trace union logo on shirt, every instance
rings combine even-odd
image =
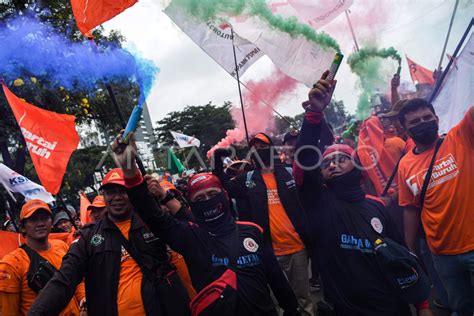
[[[437,159],[432,172],[431,179],[429,184],[428,189],[430,189],[452,179],[453,179],[459,175],[459,170],[454,156],[451,153],[441,158]],[[414,175],[405,181],[415,197],[421,190],[428,168],[427,168]]]

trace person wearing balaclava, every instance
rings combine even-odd
[[[461,315],[474,315],[474,203],[472,197],[474,185],[474,107],[471,106],[457,125],[453,126],[441,142],[439,135],[440,122],[432,104],[422,99],[413,99],[408,101],[399,113],[399,121],[416,144],[415,148],[407,152],[400,162],[398,171],[399,203],[404,209],[405,238],[408,248],[416,250],[422,226],[429,249],[433,255],[434,265],[448,294],[449,308]],[[435,148],[439,141],[439,146],[434,162],[423,203],[420,197],[428,167],[433,159]],[[445,130],[455,122],[443,122]],[[450,111],[459,111],[453,107]]]
[[[136,153],[132,136],[127,146],[119,145],[120,135],[113,145],[116,159],[123,171],[128,189],[128,195],[135,210],[154,234],[183,256],[187,264],[194,288],[198,293],[190,305],[193,315],[205,314],[210,315],[278,315],[270,294],[270,287],[280,305],[285,311],[285,315],[299,315],[296,298],[278,265],[270,246],[266,244],[259,226],[253,223],[235,222],[230,213],[228,197],[217,177],[208,173],[200,173],[189,178],[187,188],[187,196],[195,222],[179,220],[161,209],[156,201],[157,182],[154,183],[155,190],[149,185],[151,192],[135,164],[128,163]],[[225,291],[217,296],[209,295],[209,287],[214,287],[216,282],[225,282]],[[166,195],[160,199],[162,203],[167,203],[173,198]]]
[[[246,208],[239,211],[239,219],[254,222],[263,228],[266,240],[272,247],[280,267],[287,277],[288,281],[296,296],[303,315],[308,316],[316,315],[311,296],[309,279],[308,258],[312,247],[307,224],[307,217],[298,197],[292,171],[287,169],[280,160],[270,137],[263,133],[257,133],[249,142],[250,151],[248,155],[251,160],[255,170],[243,173],[237,177],[230,179],[222,170],[222,157],[228,154],[225,150],[216,150],[214,154],[214,172],[221,180],[230,197],[246,201]]]
[[[399,297],[376,259],[374,252],[374,241],[379,238],[389,238],[403,245],[403,240],[381,201],[376,198],[368,196],[361,188],[362,173],[354,149],[344,144],[336,144],[329,147],[321,154],[317,147],[321,132],[321,123],[324,119],[323,111],[330,102],[335,85],[334,81],[325,80],[327,71],[309,93],[310,106],[306,108],[306,113],[296,148],[299,152],[295,169],[300,170],[296,179],[301,199],[307,212],[315,245],[325,297],[334,307],[335,315],[374,316],[411,316],[409,305]],[[432,315],[425,301],[418,305],[418,315]]]

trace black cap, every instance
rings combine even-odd
[[[419,263],[416,255],[403,246],[388,238],[382,240],[378,238],[375,242],[375,249],[376,257],[383,272],[390,283],[403,301],[409,304],[418,304],[428,299],[430,291],[430,281]]]
[[[299,133],[299,131],[297,130],[293,130],[291,131],[286,133],[283,138],[283,144],[284,144],[291,139],[296,139],[298,137]]]

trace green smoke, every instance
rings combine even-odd
[[[303,36],[308,40],[313,42],[324,48],[332,48],[340,53],[340,48],[336,40],[331,37],[327,34],[323,32],[317,33],[309,26],[305,24],[299,23],[295,17],[285,18],[279,15],[274,15],[268,7],[264,0],[174,0],[174,3],[186,9],[190,14],[203,21],[212,20],[218,18],[219,14],[224,14],[232,16],[240,16],[244,15],[257,16],[267,23],[273,28],[286,33],[293,37]]]
[[[359,78],[360,89],[363,90],[359,98],[356,115],[358,119],[364,119],[370,115],[370,97],[375,93],[378,88],[384,87],[386,84],[384,76],[381,70],[382,68],[382,59],[391,58],[397,61],[399,66],[401,63],[401,57],[396,50],[392,47],[385,49],[379,49],[372,47],[368,48],[363,48],[349,56],[347,60],[352,72],[356,74]]]

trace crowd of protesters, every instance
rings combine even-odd
[[[432,105],[422,98],[402,99],[398,96],[399,77],[395,75],[392,81],[392,98],[390,108],[375,111],[374,117],[383,129],[385,151],[397,164],[383,194],[377,194],[358,153],[358,137],[362,122],[353,122],[339,135],[335,135],[332,127],[325,121],[324,112],[332,97],[337,82],[326,80],[327,71],[310,91],[304,104],[305,114],[301,130],[288,132],[283,138],[283,150],[276,151],[272,137],[259,132],[250,139],[247,160],[231,160],[232,152],[226,149],[216,149],[211,160],[212,169],[177,180],[165,179],[141,173],[135,163],[136,150],[133,133],[126,145],[119,134],[112,146],[118,168],[110,170],[103,179],[97,195],[88,209],[93,222],[83,226],[75,209],[68,205],[53,213],[49,205],[39,200],[28,201],[22,206],[19,218],[19,229],[25,241],[21,246],[0,260],[0,315],[310,315],[377,316],[432,315],[432,304],[462,316],[474,314],[474,208],[469,194],[474,186],[474,107],[470,108],[463,119],[444,136],[438,134],[438,118]],[[322,289],[324,304],[315,304],[311,292]],[[52,238],[54,232],[72,235],[69,243]],[[10,221],[4,225],[13,230]]]

